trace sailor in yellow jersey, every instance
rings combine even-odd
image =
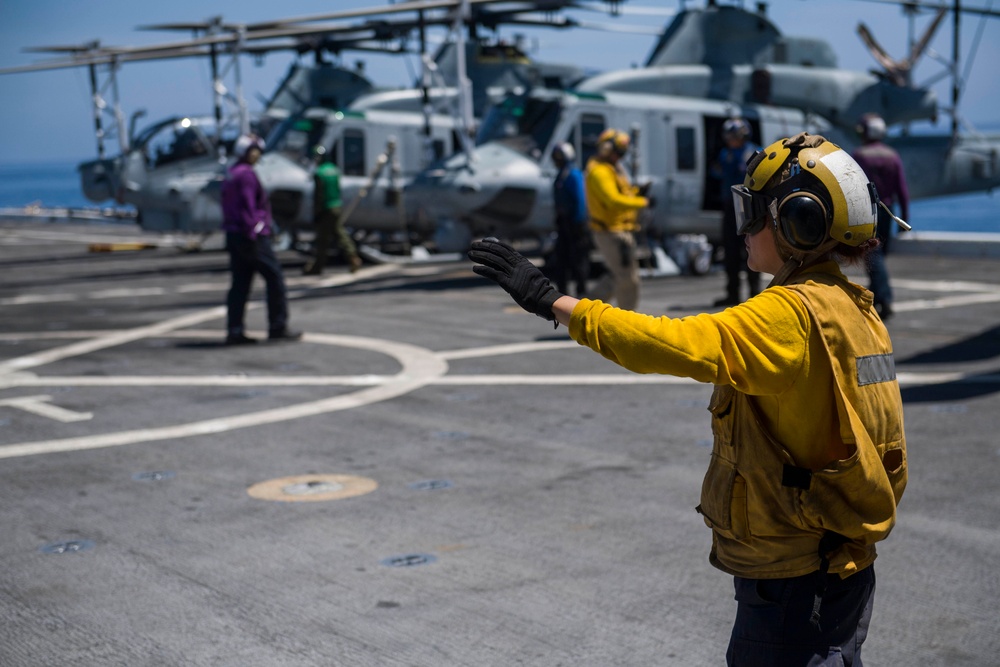
[[[595,298],[608,301],[613,298],[620,309],[633,310],[638,306],[640,282],[635,234],[639,229],[637,218],[639,210],[651,205],[650,200],[641,194],[641,188],[632,185],[620,162],[629,149],[630,141],[628,134],[609,128],[598,137],[597,152],[587,163],[584,183],[590,229],[607,271],[592,292]]]
[[[568,326],[572,338],[631,371],[690,377],[716,386],[709,406],[715,442],[698,509],[713,533],[710,563],[734,576],[737,612],[726,660],[732,666],[861,665],[860,649],[868,631],[873,606],[875,544],[890,534],[907,477],[902,405],[889,336],[875,309],[871,292],[847,280],[835,260],[860,261],[875,245],[877,192],[849,153],[821,137],[804,133],[772,144],[751,159],[744,184],[732,186],[739,232],[745,239],[751,268],[775,276],[763,293],[722,312],[675,319],[636,314],[593,300],[580,300],[558,293],[530,262],[496,239],[476,242],[469,254],[478,273],[496,281],[527,311]]]

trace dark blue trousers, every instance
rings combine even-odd
[[[879,206],[876,234],[880,242],[880,246],[870,253],[867,258],[867,269],[870,280],[870,289],[873,293],[875,305],[885,305],[892,306],[893,298],[893,292],[890,284],[888,271],[885,258],[888,254],[891,238],[891,228],[895,223],[889,215]]]
[[[259,237],[252,239],[240,234],[228,232],[226,236],[226,245],[230,261],[231,283],[227,298],[227,316],[228,334],[233,335],[243,334],[244,330],[244,316],[255,272],[260,274],[265,279],[269,329],[269,333],[286,329],[288,317],[287,293],[281,266],[268,237]]]
[[[737,604],[737,614],[727,655],[727,664],[731,667],[862,667],[860,651],[870,624],[875,586],[874,568],[869,567],[843,580],[837,575],[820,575],[816,573],[799,577],[779,579],[734,579]],[[826,578],[826,588],[820,609],[820,630],[810,622],[819,576]]]

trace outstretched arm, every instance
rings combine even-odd
[[[553,303],[552,310],[556,321],[562,324],[568,328],[573,310],[580,300],[567,295],[562,295]]]

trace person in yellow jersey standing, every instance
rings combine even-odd
[[[621,164],[621,160],[628,151],[630,142],[628,134],[608,128],[599,136],[596,154],[587,162],[585,178],[585,192],[590,228],[607,270],[592,292],[595,298],[606,300],[614,299],[619,308],[633,311],[639,303],[640,281],[635,235],[639,228],[637,220],[639,210],[651,205],[650,199],[641,195],[641,189],[632,185]]]
[[[709,563],[734,577],[736,616],[726,659],[730,667],[862,666],[860,649],[868,633],[874,600],[876,543],[889,536],[908,476],[902,405],[890,337],[873,304],[872,292],[847,280],[837,261],[859,262],[875,246],[877,192],[850,154],[822,137],[803,133],[771,144],[752,158],[743,184],[732,187],[738,229],[747,247],[749,268],[775,276],[764,292],[724,311],[675,319],[623,311],[600,301],[581,300],[559,293],[529,261],[495,238],[476,242],[469,253],[476,272],[499,283],[525,310],[568,327],[572,338],[629,370],[689,377],[716,386],[710,404],[714,445],[697,510],[713,533]]]

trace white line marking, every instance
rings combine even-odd
[[[573,375],[452,375],[436,379],[432,384],[439,385],[601,385],[654,385],[703,384],[689,378],[664,375],[623,374],[618,375],[610,374]]]
[[[312,333],[305,335],[305,342],[360,348],[388,354],[398,359],[403,371],[396,375],[250,377],[241,375],[124,377],[43,377],[24,370],[149,337],[184,337],[215,336],[219,333],[180,329],[225,316],[223,306],[124,331],[55,332],[2,334],[0,340],[78,339],[85,336],[87,340],[0,362],[0,388],[55,386],[105,387],[142,386],[334,386],[367,387],[354,393],[274,409],[171,426],[44,441],[17,443],[0,447],[0,459],[39,454],[100,448],[209,434],[289,420],[353,408],[399,396],[428,385],[452,386],[475,385],[660,385],[696,384],[693,380],[670,376],[625,374],[559,375],[446,375],[450,360],[580,347],[575,341],[540,341],[436,352],[401,343],[365,338]],[[949,292],[953,295],[939,299],[918,299],[897,304],[897,310],[929,309],[1000,301],[1000,287],[985,284],[938,281],[895,281],[902,288]],[[900,385],[922,385],[955,382],[985,383],[1000,382],[1000,375],[977,375],[973,373],[902,373],[898,374]],[[47,403],[49,396],[32,396],[9,399],[0,403],[64,421],[91,419],[92,414],[69,411]],[[302,287],[326,287],[353,282],[359,276],[340,274]],[[90,298],[114,298],[135,294],[143,290],[107,290],[90,294]],[[380,266],[362,271],[369,276],[395,271],[395,266]],[[30,304],[31,296],[8,299]],[[955,295],[955,289],[978,292],[974,294]],[[162,293],[151,288],[145,294]],[[47,298],[61,298],[65,295],[51,295]]]
[[[320,334],[308,334],[308,341],[317,343],[359,348],[385,353],[397,359],[402,367],[401,372],[385,383],[347,395],[342,395],[280,408],[171,426],[44,441],[11,444],[0,448],[0,459],[59,452],[76,451],[203,435],[285,421],[363,406],[375,402],[386,400],[412,391],[430,383],[447,372],[447,362],[427,350],[403,343],[366,338]]]
[[[225,307],[221,306],[207,310],[174,318],[155,324],[112,333],[65,346],[0,362],[0,375],[23,369],[39,366],[63,359],[130,342],[217,318],[225,315]]]
[[[893,303],[893,310],[897,312],[905,312],[929,310],[951,307],[1000,302],[1000,293],[977,294],[959,295],[934,299],[920,299]]]
[[[0,400],[0,406],[6,406],[20,409],[38,415],[66,423],[93,419],[93,413],[83,413],[69,410],[49,403],[51,396],[45,395],[36,395],[34,396],[24,396]]]
[[[543,341],[524,343],[517,343],[477,348],[463,349],[438,353],[443,358],[449,360],[522,353],[527,352],[560,349],[569,349],[581,347],[578,343],[572,340],[565,341]]]

